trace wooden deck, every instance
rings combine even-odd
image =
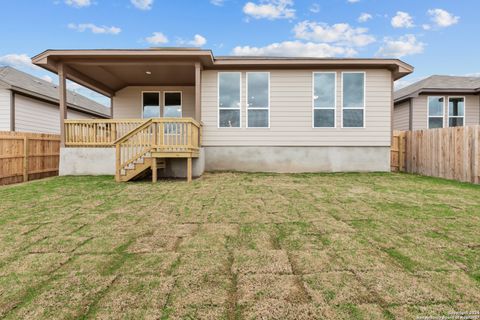
[[[83,120],[65,120],[65,147],[116,147],[116,181],[128,181],[148,169],[152,169],[152,180],[156,182],[156,171],[158,167],[158,159],[181,158],[187,158],[187,173],[188,181],[192,180],[192,158],[198,157],[201,144],[202,123],[190,118],[155,118],[147,120],[143,119]]]

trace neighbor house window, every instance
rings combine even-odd
[[[247,127],[254,128],[269,128],[269,107],[270,103],[269,98],[269,72],[247,72]]]
[[[241,74],[238,72],[220,72],[218,76],[219,122],[219,127],[234,127],[239,128],[241,125],[241,106],[240,102],[241,90]]]
[[[332,72],[320,72],[318,73],[313,73],[313,126],[316,128],[331,128],[335,127],[336,96],[336,73]]]
[[[164,92],[164,117],[182,117],[182,93],[180,92]]]
[[[342,72],[343,108],[343,116],[342,114],[343,127],[348,128],[364,127],[365,119],[365,73],[361,72]]]
[[[443,97],[439,97],[431,96],[429,97],[428,98],[428,128],[432,129],[433,128],[443,128],[444,116],[444,104],[445,98]]]
[[[448,104],[449,102],[448,115],[448,119],[449,127],[463,126],[464,124],[465,103],[465,99],[462,97],[449,97]]]
[[[160,117],[160,93],[158,92],[143,92],[142,95],[143,118],[149,118]]]

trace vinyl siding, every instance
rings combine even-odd
[[[392,83],[390,70],[366,70],[366,91],[365,128],[341,128],[341,104],[342,98],[341,71],[337,71],[337,95],[336,128],[312,128],[312,71],[333,71],[331,70],[264,70],[270,72],[270,128],[246,128],[246,105],[245,100],[246,72],[242,70],[241,103],[241,128],[218,128],[218,108],[217,77],[218,71],[214,70],[202,71],[202,90],[201,99],[202,103],[201,114],[204,125],[203,145],[208,146],[390,146],[391,132],[391,110],[392,96],[391,87]],[[341,70],[354,72],[365,70]]]
[[[119,119],[142,118],[142,91],[160,91],[160,103],[163,107],[163,91],[182,91],[182,117],[194,117],[195,111],[195,87],[191,86],[177,86],[173,87],[159,86],[130,86],[118,91],[113,98],[113,117]]]
[[[0,88],[0,131],[10,131],[10,124],[11,110],[10,97],[11,93],[10,90]]]
[[[406,101],[401,103],[395,106],[394,111],[393,119],[394,123],[394,130],[409,130],[410,113],[409,108],[410,110],[410,105],[409,100]]]
[[[412,99],[413,107],[413,130],[428,129],[428,108],[427,104],[429,95],[421,95]],[[452,96],[460,96],[465,97],[465,125],[476,125],[480,124],[480,99],[478,95],[469,95],[453,94]],[[449,95],[438,95],[445,97],[446,101],[445,106],[445,117],[444,124],[448,124],[448,99]],[[436,96],[435,94],[430,96]]]
[[[15,97],[15,131],[33,132],[40,133],[51,133],[58,134],[60,131],[60,114],[58,105],[56,105],[20,95],[16,94]],[[68,109],[67,118],[76,119],[90,119],[96,117],[84,113]]]

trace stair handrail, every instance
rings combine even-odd
[[[125,141],[131,136],[132,136],[136,133],[149,126],[153,121],[153,119],[151,118],[147,120],[139,126],[133,129],[127,133],[123,136],[119,138],[113,142],[113,145],[116,145],[121,143]]]

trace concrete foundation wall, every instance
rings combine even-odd
[[[59,174],[60,176],[69,175],[115,175],[115,148],[60,148],[60,157]]]
[[[61,148],[60,153],[60,160],[59,175],[115,175],[115,148]],[[177,159],[168,159],[166,169],[158,171],[158,177],[186,178],[187,174],[187,160],[182,158]],[[202,175],[205,168],[205,153],[202,147],[200,150],[200,157],[192,160],[193,177],[198,177]]]
[[[205,147],[205,171],[229,170],[259,172],[358,172],[381,171],[386,172],[390,171],[390,147]]]

